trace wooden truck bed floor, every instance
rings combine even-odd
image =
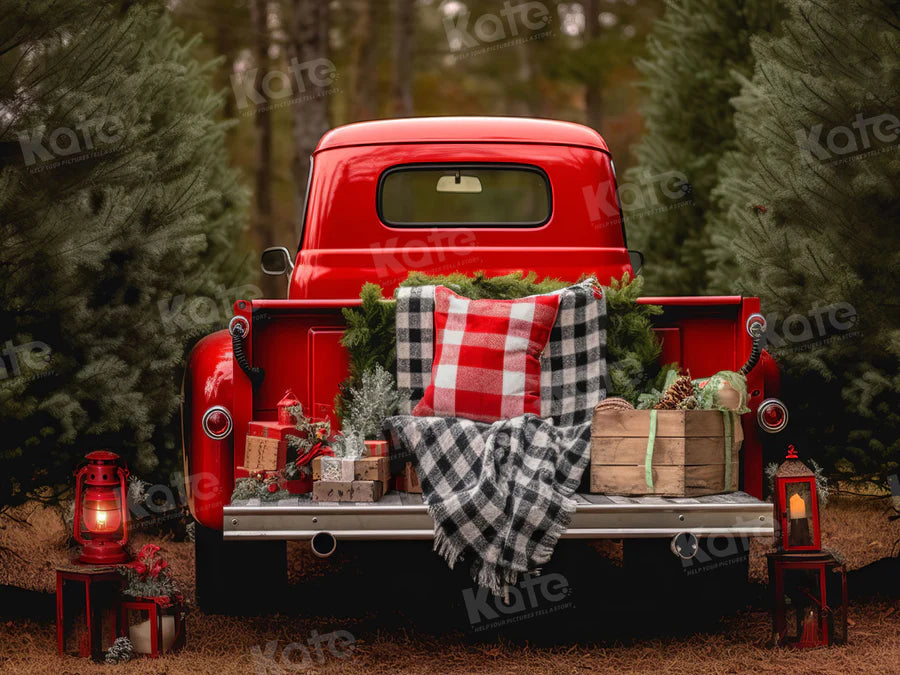
[[[629,497],[588,494],[573,495],[577,505],[569,527],[562,536],[566,538],[598,539],[603,538],[670,538],[681,532],[690,532],[698,536],[774,537],[774,507],[744,492],[735,493],[688,498],[658,497]],[[307,495],[293,497],[276,502],[262,503],[257,499],[235,502],[225,507],[223,520],[224,538],[228,540],[309,540],[317,533],[328,532],[338,540],[391,540],[432,539],[434,526],[420,495],[392,491],[376,503],[315,502]]]

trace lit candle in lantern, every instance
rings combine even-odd
[[[795,494],[790,497],[789,504],[789,517],[792,519],[806,519],[806,504],[803,498],[799,494]]]
[[[96,533],[112,531],[118,529],[122,522],[121,513],[121,505],[117,495],[113,492],[108,492],[102,489],[94,487],[88,487],[85,491],[85,496],[83,508],[84,518],[88,531]]]
[[[807,514],[808,514],[807,501],[801,493],[796,492],[788,498],[787,512],[789,535],[788,540],[791,545],[803,547],[811,546],[813,544]]]

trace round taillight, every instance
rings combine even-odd
[[[775,398],[770,398],[761,403],[757,414],[758,422],[761,428],[770,433],[776,433],[784,429],[788,422],[788,411],[783,402]]]
[[[218,440],[222,439],[228,436],[232,430],[233,424],[231,416],[227,409],[221,406],[214,406],[206,411],[203,417],[202,425],[206,435],[213,439]]]

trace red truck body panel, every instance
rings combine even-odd
[[[606,145],[597,133],[580,125],[542,120],[474,118],[435,118],[364,123],[335,129],[324,136],[314,156],[302,240],[286,300],[238,301],[234,313],[249,320],[251,329],[243,344],[251,363],[264,369],[267,376],[256,392],[231,355],[231,338],[223,331],[203,339],[192,352],[185,381],[184,443],[189,475],[206,477],[192,480],[191,508],[201,525],[221,529],[222,513],[233,488],[234,473],[249,421],[275,419],[275,405],[289,387],[315,418],[331,417],[335,394],[347,371],[347,354],[339,342],[344,325],[340,308],[357,305],[360,286],[369,281],[381,284],[388,296],[411,270],[440,275],[455,272],[501,274],[520,270],[573,281],[586,273],[596,274],[602,283],[632,272],[619,212],[613,167]],[[553,192],[550,220],[537,227],[390,227],[380,220],[376,206],[377,186],[382,173],[398,164],[437,163],[513,163],[537,166],[545,172]],[[655,325],[663,341],[662,362],[676,361],[698,378],[742,366],[750,352],[751,340],[745,329],[747,317],[760,310],[757,298],[723,297],[645,298],[641,302],[660,304],[666,309]],[[745,415],[743,490],[757,496],[762,494],[762,456],[754,415]],[[220,442],[204,435],[199,419],[211,405],[223,405],[233,413],[234,431]],[[759,367],[748,376],[751,409],[770,394],[765,385],[776,375]]]
[[[466,116],[462,117],[430,117],[384,120],[349,124],[330,130],[320,140],[316,152],[338,147],[397,144],[417,145],[433,143],[470,143],[479,146],[496,143],[527,143],[532,145],[547,144],[588,147],[608,151],[607,144],[600,134],[586,126],[562,121],[516,117],[501,118],[495,117]]]
[[[382,132],[410,127],[409,138],[447,138],[448,121],[428,123],[428,133],[421,133],[421,119],[352,125],[326,134],[314,156],[314,165],[307,202],[305,225],[288,296],[297,299],[357,297],[362,282],[373,281],[391,291],[413,271],[437,274],[482,270],[492,275],[524,270],[565,279],[576,279],[587,270],[596,273],[603,283],[630,270],[610,157],[599,134],[576,125],[534,120],[512,125],[546,140],[539,142],[459,142],[461,131],[455,130],[455,141],[396,141],[397,132]],[[505,163],[537,166],[545,172],[552,190],[552,214],[546,223],[537,227],[391,227],[380,220],[375,206],[380,176],[391,167],[433,163]],[[482,129],[486,124],[481,117],[474,123],[463,118],[465,128]],[[562,145],[563,137],[580,141],[583,145]],[[347,145],[354,138],[362,145]],[[502,126],[493,121],[495,132]],[[446,129],[443,137],[436,131]]]

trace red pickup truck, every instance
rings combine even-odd
[[[361,285],[372,280],[391,292],[413,270],[434,274],[483,271],[496,276],[520,270],[571,281],[591,272],[603,283],[635,272],[635,254],[628,250],[611,155],[603,138],[594,130],[572,123],[521,118],[449,117],[374,121],[339,127],[325,134],[314,153],[298,250],[270,249],[263,254],[263,272],[290,277],[287,298],[236,302],[230,328],[204,337],[192,351],[184,378],[183,441],[190,507],[197,522],[197,581],[199,602],[204,606],[236,580],[226,568],[252,549],[256,568],[264,558],[272,564],[269,579],[283,573],[285,540],[312,540],[316,552],[327,556],[339,541],[432,539],[434,526],[419,495],[392,492],[373,504],[322,504],[300,497],[289,504],[229,503],[249,421],[275,419],[277,401],[290,388],[313,418],[332,417],[335,394],[346,376],[347,356],[340,342],[344,325],[341,308],[358,305]],[[678,362],[696,378],[739,367],[751,357],[760,362],[747,374],[750,414],[745,415],[741,492],[726,497],[683,499],[607,497],[577,494],[578,508],[564,537],[669,541],[681,532],[701,538],[772,536],[774,524],[771,505],[763,501],[763,454],[758,427],[773,431],[782,428],[788,411],[777,401],[778,371],[758,343],[764,326],[757,297],[647,297],[643,301],[664,306],[655,328],[663,341],[663,362]]]

